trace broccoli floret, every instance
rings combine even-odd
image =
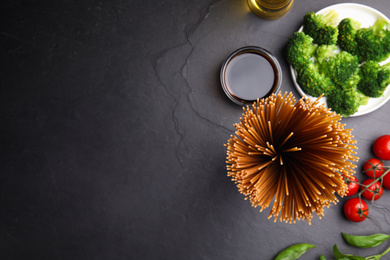
[[[355,39],[357,46],[357,50],[359,57],[359,62],[361,63],[368,60],[376,61],[378,62],[386,60],[390,54],[390,49],[388,45],[390,31],[388,30],[389,24],[385,19],[379,18],[374,24],[373,26],[366,28],[362,28],[357,31]]]
[[[343,85],[347,83],[354,74],[357,74],[359,67],[358,57],[351,54],[345,51],[341,51],[336,55],[325,60],[320,64],[321,72],[329,76],[335,84]]]
[[[341,49],[350,53],[354,55],[358,55],[357,46],[357,42],[356,44],[355,38],[357,31],[360,29],[361,25],[359,22],[350,18],[346,18],[342,20],[341,20],[338,26],[338,32],[339,30],[338,39],[338,44]]]
[[[374,61],[367,61],[360,67],[361,79],[357,87],[361,92],[367,96],[372,97],[381,97],[389,84],[390,84],[390,63],[382,66],[378,63]]]
[[[292,37],[288,40],[285,46],[285,56],[289,64],[292,65],[295,70],[299,71],[305,63],[308,63],[317,46],[312,44],[313,40],[310,36],[308,36],[302,32],[295,32]]]
[[[336,56],[336,52],[338,49],[336,45],[321,45],[320,47],[319,45],[315,52],[315,56],[316,60],[320,65],[328,60],[333,57]]]
[[[318,66],[317,66],[311,61],[305,65],[303,69],[297,72],[297,82],[301,87],[305,93],[309,95],[314,97],[318,97],[323,94],[326,95],[331,92],[335,85],[330,78],[323,74],[319,72]]]
[[[352,115],[357,112],[360,105],[367,103],[367,98],[354,87],[350,87],[344,88],[346,86],[336,85],[332,92],[328,94],[327,99],[327,106],[331,108],[331,110],[345,117]]]
[[[317,44],[313,44],[313,39],[309,36],[302,32],[297,32],[287,41],[285,48],[285,56],[289,64],[293,66],[297,74],[297,82],[307,94],[312,96],[317,97],[324,93],[328,93],[330,88],[333,86],[333,82],[327,77],[319,72],[318,66],[313,63],[312,58],[315,54],[317,48]]]
[[[308,35],[312,37],[315,44],[322,45],[333,45],[337,43],[338,35],[338,29],[337,27],[339,18],[338,13],[333,10],[324,15],[320,14],[316,14],[313,12],[306,13],[303,19],[303,32]]]
[[[353,88],[353,89],[357,89],[357,86],[361,79],[360,68],[358,68],[354,74],[347,80],[341,86],[346,90]]]
[[[340,114],[345,117],[352,115],[357,112],[359,107],[368,103],[369,97],[366,96],[357,89],[357,85],[361,79],[359,73],[355,73],[350,77],[348,81],[344,82],[342,85],[336,84],[331,93],[328,94],[327,99],[327,105],[334,111]]]
[[[388,33],[383,37],[382,41],[386,52],[390,53],[390,32]]]

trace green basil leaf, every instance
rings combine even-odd
[[[343,258],[338,259],[340,260],[367,260],[365,259],[367,258],[358,256],[347,254],[343,256]]]
[[[333,246],[333,252],[334,256],[336,259],[337,260],[342,259],[343,256],[345,256],[341,253],[336,244]]]
[[[357,256],[349,254],[344,254],[338,249],[336,243],[333,248],[333,253],[336,260],[366,260],[366,258],[364,257]]]
[[[289,247],[280,252],[275,258],[274,260],[293,260],[297,259],[302,255],[308,251],[310,249],[316,247],[315,245],[304,243],[300,243],[302,244],[296,244]]]
[[[322,254],[319,258],[319,260],[326,260],[325,256],[323,255]]]
[[[363,248],[370,248],[378,246],[388,239],[390,238],[390,235],[380,233],[367,236],[355,236],[342,233],[343,236],[346,242],[351,245],[356,247]]]

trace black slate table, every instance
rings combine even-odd
[[[389,243],[374,249],[356,250],[345,244],[339,232],[363,235],[382,232],[390,233],[389,203],[390,195],[388,191],[370,212],[371,218],[359,224],[348,221],[342,212],[343,197],[338,204],[326,209],[323,219],[313,218],[312,226],[303,221],[293,225],[267,219],[268,213],[251,207],[227,176],[224,145],[234,130],[233,124],[238,122],[243,110],[224,95],[219,82],[219,70],[224,59],[237,48],[250,45],[260,46],[272,52],[280,62],[283,73],[282,91],[292,92],[296,97],[300,97],[291,80],[289,69],[282,52],[285,41],[300,27],[304,13],[342,2],[355,2],[371,6],[390,17],[390,2],[386,0],[325,1],[317,0],[296,0],[291,12],[281,19],[272,21],[260,19],[249,11],[245,0],[155,1],[87,1],[2,1],[1,6],[1,98],[0,228],[0,259],[271,259],[281,250],[295,243],[311,243],[317,245],[301,259],[316,259],[322,254],[331,259],[333,245],[337,243],[343,252],[367,255],[384,251]],[[341,120],[352,130],[358,145],[357,178],[364,178],[361,168],[365,160],[373,156],[371,145],[378,136],[390,133],[390,102],[370,114]]]

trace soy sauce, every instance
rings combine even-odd
[[[236,103],[241,105],[253,103],[256,99],[265,97],[277,91],[281,83],[281,72],[280,67],[276,59],[267,51],[258,47],[246,47],[236,51],[226,60],[221,72],[221,80],[224,90],[228,97]]]

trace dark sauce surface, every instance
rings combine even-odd
[[[280,84],[280,77],[277,65],[273,59],[263,52],[254,50],[244,50],[234,54],[227,61],[224,68],[223,84],[225,84],[224,89],[226,94],[236,103],[251,103],[257,99],[265,97],[276,91]]]

